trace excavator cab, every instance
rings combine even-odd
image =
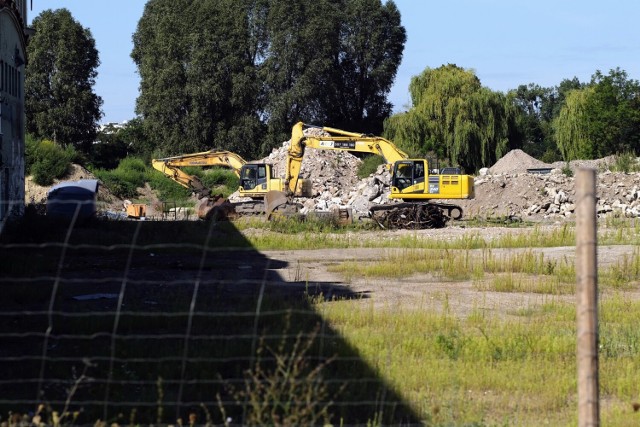
[[[248,191],[252,190],[261,185],[265,191],[267,188],[267,180],[269,177],[269,172],[266,164],[246,164],[242,166],[240,174],[240,184],[241,188]]]
[[[424,160],[407,160],[405,161],[397,161],[394,166],[392,178],[392,186],[397,188],[400,191],[417,184],[424,183],[426,166]]]

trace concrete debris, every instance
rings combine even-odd
[[[580,167],[591,167],[598,170],[598,212],[599,216],[614,215],[633,217],[640,216],[640,174],[613,173],[606,170],[614,162],[614,157],[587,161],[544,163],[530,156],[521,150],[512,150],[489,168],[483,168],[475,179],[476,198],[471,200],[444,200],[459,205],[464,209],[464,217],[497,218],[519,218],[533,221],[575,219],[575,180],[571,175],[576,173]],[[312,199],[297,199],[307,211],[328,211],[339,208],[352,208],[355,217],[368,216],[370,207],[380,204],[400,202],[389,199],[391,174],[383,164],[375,173],[361,180],[356,175],[361,159],[347,152],[308,149],[305,153],[302,169],[302,178],[312,179],[313,195]],[[284,167],[289,141],[273,151],[264,161],[274,164],[280,177],[284,175]],[[548,169],[548,173],[531,173],[526,170]]]
[[[476,197],[472,200],[464,200],[455,202],[463,207],[466,217],[497,218],[510,217],[518,217],[524,220],[544,220],[575,219],[575,178],[564,174],[555,167],[550,174],[515,173],[490,174],[475,178]],[[640,217],[640,173],[614,173],[609,171],[597,172],[597,212],[600,217],[611,215],[630,217]],[[599,161],[593,161],[591,167],[597,166]]]
[[[476,198],[469,200],[442,200],[462,206],[465,217],[495,218],[512,217],[535,221],[575,219],[575,180],[571,175],[577,173],[578,167],[591,167],[597,169],[597,210],[599,216],[615,215],[630,217],[640,217],[640,173],[612,173],[608,169],[615,159],[611,156],[603,159],[571,162],[557,162],[550,165],[540,162],[520,150],[513,150],[489,168],[483,168],[475,179]],[[341,208],[351,208],[354,218],[368,216],[371,207],[381,204],[400,202],[389,199],[391,174],[384,166],[380,166],[375,173],[361,180],[357,176],[357,170],[362,160],[350,153],[341,151],[308,149],[305,153],[301,177],[312,180],[313,198],[295,200],[302,205],[304,212],[315,211],[327,212]],[[116,198],[104,186],[100,186],[98,197],[99,211],[123,214],[123,201]],[[283,177],[287,151],[289,144],[288,140],[263,160],[275,166],[276,176]],[[45,202],[48,188],[37,187],[28,177],[26,184],[26,203]],[[74,164],[72,175],[68,179],[94,178],[89,171]],[[548,173],[528,173],[527,169],[551,168]],[[230,197],[231,202],[243,200],[236,193]],[[145,194],[151,195],[152,191],[147,184]],[[318,129],[308,129],[312,132],[323,132]]]
[[[351,153],[343,151],[306,149],[302,163],[300,177],[312,181],[312,198],[308,199],[299,198],[294,201],[302,204],[305,212],[312,211],[326,212],[342,208],[351,208],[355,218],[369,216],[369,207],[375,204],[392,203],[396,202],[389,199],[391,175],[387,168],[381,165],[375,173],[361,181],[358,177],[357,172],[362,160]],[[272,164],[277,177],[284,177],[287,153],[291,141],[287,141],[261,161]],[[309,128],[304,133],[323,137],[321,129]],[[228,197],[231,202],[242,201],[237,192]]]

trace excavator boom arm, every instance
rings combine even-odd
[[[191,175],[180,169],[181,167],[192,166],[220,166],[232,169],[239,178],[241,168],[246,162],[242,157],[234,153],[227,151],[219,151],[212,150],[208,151],[181,155],[152,160],[152,166],[179,184],[195,192],[200,197],[206,197],[211,193],[200,180],[197,176]]]
[[[232,152],[226,151],[217,151],[212,150],[208,151],[169,157],[160,159],[154,159],[153,162],[161,162],[172,167],[199,166],[219,166],[231,168],[239,177],[241,167],[247,162],[242,157]]]
[[[299,122],[293,126],[290,146],[287,159],[285,180],[291,193],[296,189],[305,149],[307,147],[316,149],[335,150],[376,154],[383,157],[386,163],[390,165],[399,160],[408,159],[408,155],[397,147],[393,142],[381,137],[351,132],[329,127],[312,126]],[[321,130],[326,136],[314,136],[305,134],[305,128]]]
[[[201,197],[208,195],[209,191],[197,176],[191,175],[186,173],[177,167],[168,162],[162,161],[165,159],[153,159],[152,164],[153,168],[161,172],[174,181],[186,188],[190,189],[196,193]]]

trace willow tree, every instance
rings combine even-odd
[[[426,155],[432,153],[454,164],[460,165],[468,171],[473,171],[493,163],[510,149],[519,146],[522,138],[516,125],[517,109],[507,97],[500,92],[495,92],[483,87],[474,72],[450,64],[436,69],[427,68],[422,74],[413,77],[409,89],[412,103],[412,107],[406,112],[392,116],[385,123],[385,135],[415,155]]]
[[[564,159],[568,161],[579,159],[592,159],[596,153],[596,149],[589,135],[589,111],[590,99],[594,93],[594,87],[588,87],[586,88],[569,92],[566,97],[564,106],[562,107],[558,116],[553,122],[558,147]]]

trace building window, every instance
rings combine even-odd
[[[4,89],[4,61],[0,60],[0,91],[3,91]]]

